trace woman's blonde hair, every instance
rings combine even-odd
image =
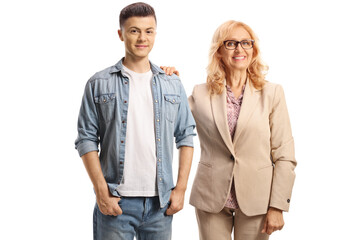
[[[225,70],[225,66],[220,57],[218,53],[219,48],[223,46],[223,42],[236,27],[243,27],[250,35],[251,39],[255,40],[253,47],[253,54],[251,62],[247,69],[247,73],[248,79],[250,79],[254,87],[259,90],[264,86],[265,82],[265,76],[269,67],[263,63],[261,59],[259,50],[258,39],[252,29],[247,25],[241,22],[231,20],[224,23],[218,27],[213,36],[210,49],[209,58],[209,63],[207,67],[207,84],[210,94],[221,94],[224,89],[224,82],[226,75]]]

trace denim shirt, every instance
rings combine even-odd
[[[99,151],[99,143],[100,145],[100,153],[99,157],[102,171],[110,191],[112,195],[120,197],[116,189],[122,180],[124,170],[125,152],[127,119],[127,115],[129,100],[129,80],[123,73],[122,59],[117,64],[97,73],[89,79],[86,85],[79,114],[78,123],[78,136],[75,142],[75,147],[78,151],[80,156],[92,151]],[[151,81],[151,87],[153,99],[155,130],[157,182],[157,186],[161,207],[166,206],[170,197],[171,191],[174,187],[172,171],[173,143],[175,138],[176,147],[188,146],[193,147],[193,140],[195,123],[188,104],[186,94],[180,80],[177,75],[168,76],[157,66],[150,62],[153,77]]]

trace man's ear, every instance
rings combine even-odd
[[[121,41],[124,41],[122,31],[123,30],[119,29],[118,32],[119,37]]]

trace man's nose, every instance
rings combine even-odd
[[[140,33],[138,39],[140,41],[145,41],[146,39],[145,33],[141,32]]]

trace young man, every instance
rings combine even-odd
[[[184,89],[178,77],[174,75],[168,76],[157,66],[149,62],[148,55],[153,46],[156,33],[156,16],[153,8],[146,3],[134,3],[124,8],[120,14],[120,29],[118,33],[121,40],[125,45],[125,57],[115,65],[97,73],[87,82],[78,119],[78,136],[75,142],[76,148],[83,161],[94,187],[96,195],[96,202],[93,221],[94,239],[125,240],[137,238],[139,240],[147,239],[166,240],[171,239],[171,229],[172,215],[182,209],[184,202],[184,197],[193,155],[193,140],[195,123],[188,105]],[[179,169],[177,183],[174,188],[172,170],[173,141],[174,137],[179,153]],[[98,153],[98,144],[100,144],[100,157]]]

